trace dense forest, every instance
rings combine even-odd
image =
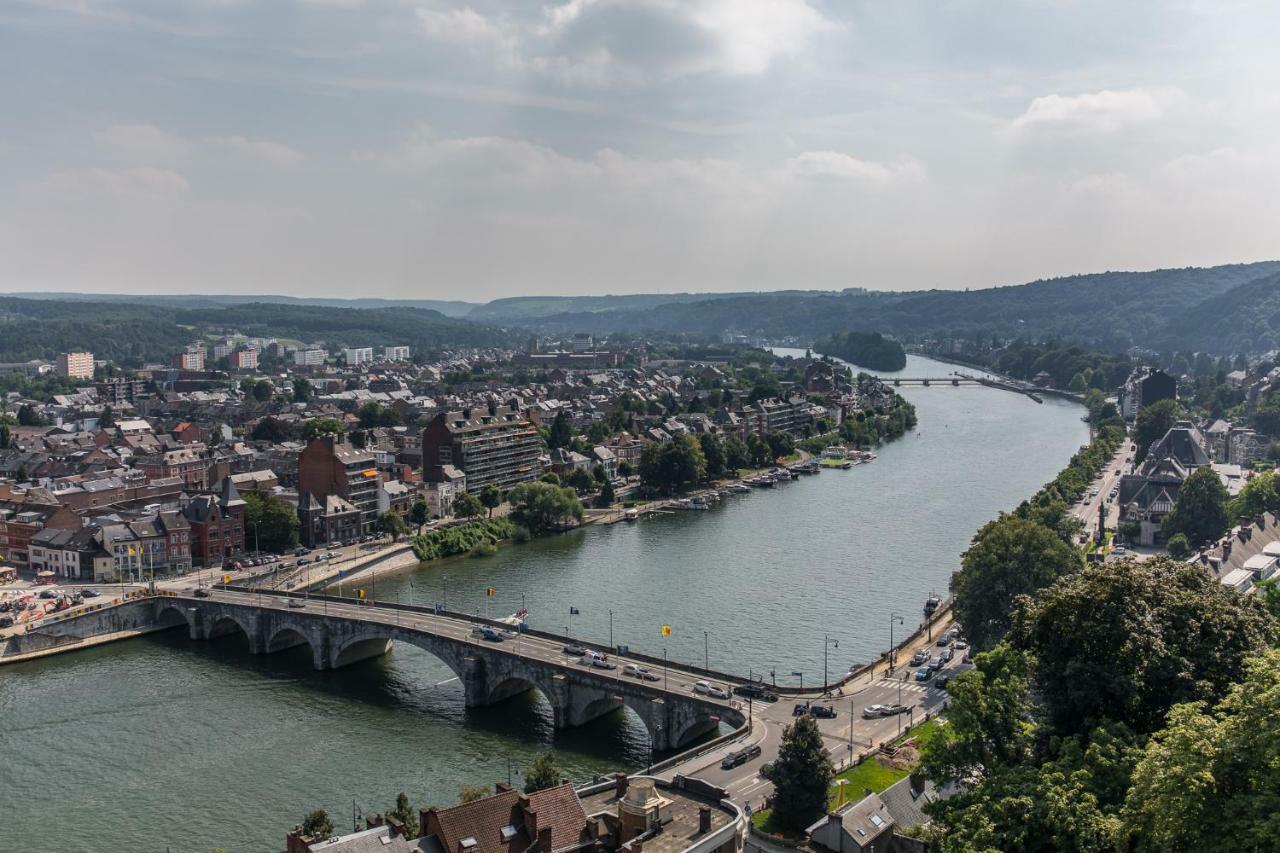
[[[601,297],[593,308],[543,316],[505,316],[507,322],[530,324],[549,331],[648,332],[717,335],[729,331],[773,337],[796,336],[810,338],[851,330],[884,332],[909,341],[929,337],[993,333],[1003,337],[1058,338],[1117,352],[1136,346],[1156,350],[1184,348],[1183,338],[1192,335],[1198,347],[1217,353],[1267,350],[1280,344],[1280,261],[1252,264],[1069,276],[1019,285],[978,290],[895,293],[850,290],[842,292],[791,291],[682,299],[646,307],[608,307],[609,297]]]
[[[58,353],[78,349],[91,350],[98,359],[109,359],[123,366],[135,367],[147,362],[166,362],[183,346],[204,335],[218,335],[234,331],[253,336],[281,338],[306,342],[323,341],[332,345],[410,345],[417,354],[464,346],[490,346],[508,340],[500,330],[446,317],[435,311],[403,307],[372,309],[338,308],[291,304],[249,304],[189,309],[120,302],[88,302],[0,298],[0,363],[54,358]]]
[[[905,350],[898,341],[886,338],[878,333],[854,332],[834,333],[828,338],[820,339],[814,343],[814,350],[822,354],[839,358],[861,368],[885,372],[902,370],[906,364]]]

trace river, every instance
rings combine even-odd
[[[282,850],[284,831],[314,807],[327,808],[339,829],[349,827],[353,801],[365,812],[385,811],[403,789],[415,805],[452,803],[461,784],[514,779],[536,753],[553,745],[562,769],[575,779],[648,761],[647,739],[639,722],[621,712],[582,729],[553,733],[546,704],[535,693],[493,709],[466,711],[453,673],[423,651],[399,645],[385,658],[334,672],[313,673],[305,650],[252,659],[232,640],[200,645],[172,632],[0,670],[0,791],[8,824],[0,833],[0,851],[206,851],[219,845],[236,852]],[[448,597],[449,607],[505,615],[525,605],[532,625],[608,643],[611,611],[615,642],[682,660],[737,672],[775,673],[779,683],[820,682],[825,660],[831,678],[888,648],[891,613],[903,616],[897,635],[916,626],[929,592],[942,593],[976,527],[1038,490],[1088,437],[1079,406],[1047,398],[1043,405],[1004,390],[949,386],[901,389],[919,412],[919,431],[878,449],[878,461],[724,499],[716,508],[585,530],[502,549],[493,557],[458,559],[377,581],[377,598],[430,603]],[[902,376],[945,375],[955,367],[911,355]]]

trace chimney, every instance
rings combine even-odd
[[[711,830],[712,818],[711,809],[705,806],[699,807],[699,819],[698,830],[699,834],[703,834],[707,833]]]
[[[615,792],[616,798],[620,800],[624,798],[628,788],[628,779],[625,773],[617,773],[615,777]]]
[[[494,786],[495,794],[499,794],[509,792],[513,790],[511,785],[505,782],[498,781],[500,782],[495,782]]]
[[[537,837],[538,849],[538,853],[551,853],[552,849],[552,828],[548,826],[539,830]]]

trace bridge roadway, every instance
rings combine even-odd
[[[437,614],[429,609],[385,603],[358,603],[329,596],[310,598],[215,587],[205,599],[184,592],[157,595],[137,604],[155,608],[152,618],[160,625],[187,626],[192,639],[209,640],[243,631],[252,654],[270,653],[305,644],[309,647],[316,670],[332,669],[386,653],[394,640],[420,647],[445,663],[462,682],[467,707],[488,706],[533,689],[542,693],[553,707],[556,728],[576,727],[626,705],[646,724],[656,752],[673,751],[717,729],[721,720],[736,728],[747,721],[738,699],[721,700],[693,691],[694,682],[708,679],[728,689],[733,685],[698,670],[641,657],[608,654],[616,669],[593,668],[587,659],[565,654],[564,647],[570,639],[540,632],[522,633],[501,642],[488,641],[472,633],[479,625],[492,624],[455,614]],[[623,674],[627,663],[647,668],[658,680],[649,681]]]

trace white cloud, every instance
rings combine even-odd
[[[427,37],[440,42],[471,47],[490,48],[498,51],[502,58],[509,61],[514,55],[518,41],[517,33],[512,24],[500,18],[489,18],[477,13],[470,5],[462,8],[443,11],[423,7],[415,10],[420,29]]]
[[[1024,113],[1012,122],[1011,129],[1016,132],[1032,132],[1040,129],[1097,132],[1113,132],[1127,126],[1153,120],[1163,115],[1169,102],[1177,94],[1171,91],[1136,88],[1125,90],[1109,90],[1065,96],[1055,93],[1033,99]]]
[[[904,155],[892,161],[886,162],[863,160],[841,152],[831,151],[807,151],[787,160],[783,167],[787,173],[801,177],[831,177],[861,181],[879,185],[894,183],[922,183],[926,175],[924,165],[915,159]]]
[[[148,166],[118,170],[97,168],[75,171],[57,172],[39,181],[27,185],[27,189],[43,194],[72,194],[86,192],[106,192],[123,197],[147,200],[158,200],[187,192],[190,183],[182,174],[166,169]]]
[[[303,159],[302,154],[292,147],[278,142],[250,139],[240,135],[205,138],[187,138],[150,124],[118,124],[95,133],[93,138],[125,156],[142,160],[207,164],[236,163],[256,163],[274,166],[290,166]]]

